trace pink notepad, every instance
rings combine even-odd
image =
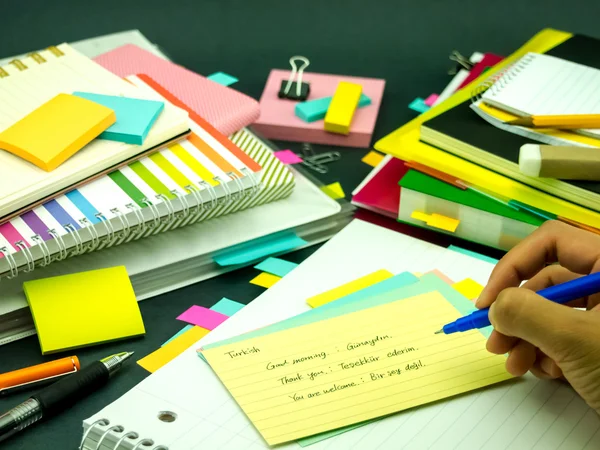
[[[260,116],[253,126],[256,130],[267,138],[289,141],[305,142],[353,147],[369,147],[382,98],[386,80],[370,78],[361,78],[348,76],[310,73],[304,72],[302,82],[310,82],[310,94],[307,100],[311,100],[334,95],[337,86],[340,81],[346,81],[362,85],[362,92],[371,99],[371,104],[356,110],[348,136],[326,132],[323,128],[323,120],[307,123],[295,116],[294,109],[297,102],[290,100],[277,98],[282,80],[289,79],[290,71],[280,70],[271,70],[264,90],[260,100]]]
[[[227,136],[253,123],[259,117],[259,106],[257,101],[231,88],[221,85],[183,67],[161,58],[132,44],[128,44],[93,58],[96,62],[117,75],[123,77],[139,74],[146,74],[173,94],[221,132]]]

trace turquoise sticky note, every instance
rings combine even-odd
[[[308,101],[297,103],[295,107],[295,115],[306,122],[313,122],[317,120],[323,120],[333,97],[329,96],[330,97],[325,97]],[[361,94],[358,105],[359,108],[370,105],[371,103],[371,99],[365,95]]]
[[[228,86],[233,84],[239,81],[238,79],[230,75],[223,72],[216,72],[206,77],[210,80],[220,84],[224,86]]]
[[[161,347],[165,346],[167,344],[187,331],[193,327],[195,325],[187,325],[174,335],[161,345]]]
[[[476,252],[465,249],[453,245],[449,245],[448,249],[460,253],[476,258],[489,263],[496,264],[498,263],[498,260]]]
[[[157,101],[124,97],[81,92],[74,92],[73,95],[90,100],[114,110],[117,118],[116,122],[101,134],[100,133],[99,138],[133,144],[142,145],[146,138],[152,126],[164,108],[164,103]]]
[[[303,246],[308,243],[293,232],[282,232],[271,236],[267,236],[234,246],[224,250],[213,256],[213,260],[220,266],[228,266],[246,264],[257,261],[268,256],[293,250]]]
[[[209,309],[220,313],[229,317],[233,316],[236,313],[244,307],[245,305],[224,297]]]
[[[430,108],[425,102],[425,100],[421,98],[416,98],[416,99],[412,101],[409,105],[410,109],[420,113],[423,113],[429,110]]]
[[[278,258],[271,257],[256,265],[254,268],[258,270],[282,277],[286,275],[299,265],[298,264],[283,260]]]

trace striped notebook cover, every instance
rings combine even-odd
[[[16,277],[20,271],[30,271],[55,261],[109,247],[224,215],[287,197],[293,192],[294,176],[273,154],[270,148],[248,129],[241,129],[228,139],[198,116],[189,122],[192,130],[190,137],[72,191],[7,222],[0,225],[0,277]],[[130,81],[158,97],[155,88],[160,89],[151,79],[140,77],[127,77]]]

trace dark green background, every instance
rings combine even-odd
[[[111,1],[64,0],[24,1],[3,0],[0,4],[0,57],[18,54],[56,44],[129,29],[139,29],[153,42],[158,43],[170,58],[202,74],[223,71],[241,79],[234,87],[258,99],[270,68],[287,68],[290,55],[300,54],[311,58],[310,71],[385,78],[387,83],[374,139],[382,137],[416,115],[406,107],[413,98],[440,91],[448,82],[449,54],[454,48],[467,55],[474,51],[488,51],[506,55],[542,28],[551,27],[599,37],[600,1],[523,0],[517,1],[379,0],[279,0]],[[145,338],[76,351],[83,364],[118,351],[136,351],[138,357],[148,354],[182,327],[174,318],[192,304],[209,306],[224,296],[246,303],[260,294],[262,289],[247,283],[257,272],[248,268],[140,303],[147,332]],[[0,445],[1,449],[74,449],[80,442],[82,421],[124,393],[146,376],[146,372],[134,363],[129,365],[111,384],[52,421],[43,423]],[[322,180],[326,182],[340,181],[348,194],[368,172],[368,167],[360,161],[366,150],[343,149],[343,157]],[[0,348],[0,373],[55,358],[41,358],[36,337],[32,337]],[[16,395],[7,399],[0,399],[0,412],[24,399],[26,395]],[[308,249],[285,257],[298,263],[315,249]]]

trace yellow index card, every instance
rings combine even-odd
[[[278,282],[282,277],[277,276],[266,272],[262,272],[250,281],[251,284],[254,284],[268,289]]]
[[[52,171],[77,152],[117,121],[113,110],[92,101],[69,94],[59,94],[5,130],[0,133],[0,148],[6,150],[46,171]]]
[[[460,293],[470,300],[473,300],[479,297],[484,287],[475,281],[469,278],[460,281],[453,284],[452,285],[453,288]]]
[[[205,358],[268,444],[275,445],[387,415],[510,379],[511,375],[505,369],[505,356],[489,354],[485,347],[486,338],[478,330],[450,335],[434,334],[442,325],[462,316],[438,291],[424,294],[306,325],[201,351]]]
[[[22,285],[32,313],[37,332],[42,354],[68,350],[141,335],[146,332],[134,291],[124,266],[116,267],[35,280],[27,281]]]
[[[210,332],[209,330],[196,326],[194,326],[182,334],[167,343],[152,353],[137,361],[139,365],[151,373],[153,373],[157,370],[165,365],[178,356],[184,351]]]
[[[340,286],[307,299],[307,304],[313,308],[315,308],[353,293],[378,283],[392,277],[392,273],[383,269],[362,277]]]

